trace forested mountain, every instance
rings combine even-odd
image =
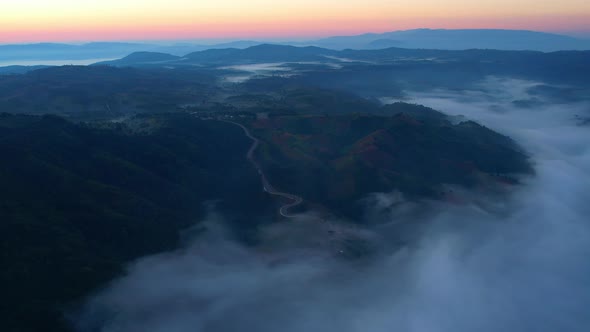
[[[372,33],[353,36],[345,36],[331,37],[314,41],[313,44],[318,46],[335,49],[378,49],[392,47],[423,49],[433,49],[452,50],[475,49],[520,50],[552,51],[567,50],[590,50],[590,41],[557,34],[533,31],[519,30],[485,29],[414,29],[381,33]]]
[[[202,121],[182,114],[139,117],[125,124],[108,123],[91,125],[75,124],[54,116],[37,117],[2,114],[0,118],[0,148],[3,158],[0,168],[0,266],[0,281],[3,298],[0,304],[0,320],[5,331],[67,331],[64,315],[76,303],[122,272],[124,264],[137,257],[174,248],[179,244],[179,233],[204,217],[208,202],[218,201],[219,207],[235,224],[240,236],[247,240],[256,226],[272,208],[268,197],[261,191],[257,174],[243,157],[250,143],[237,126],[217,121]]]
[[[442,113],[417,105],[398,103],[382,108],[382,116],[361,114],[330,116],[283,116],[254,121],[251,125],[255,133],[265,144],[259,156],[270,177],[277,186],[306,198],[310,202],[327,206],[332,210],[359,219],[363,211],[363,204],[355,205],[366,193],[377,192],[399,191],[409,198],[423,199],[428,198],[442,200],[449,199],[449,193],[443,185],[453,184],[469,188],[479,187],[492,188],[496,185],[517,184],[518,175],[532,173],[526,154],[511,140],[471,121],[454,124]]]

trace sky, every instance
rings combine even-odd
[[[542,1],[534,0],[416,0],[412,1],[386,0],[218,0],[210,1],[190,0],[0,0],[0,43],[60,41],[132,40],[270,38],[300,38],[388,31],[418,28],[488,28],[519,29],[571,33],[590,32],[590,1],[582,0]]]

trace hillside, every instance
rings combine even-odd
[[[0,305],[1,319],[9,329],[26,326],[27,330],[65,331],[62,312],[120,273],[123,265],[133,258],[176,247],[179,232],[203,217],[205,202],[217,201],[239,238],[249,242],[257,240],[258,223],[270,221],[277,216],[277,203],[261,189],[260,177],[244,155],[252,143],[238,126],[219,121],[202,120],[185,113],[167,113],[130,117],[124,120],[77,124],[52,115],[36,116],[1,114],[0,119],[0,150],[4,161],[0,167],[0,241],[2,249],[0,278],[4,300]],[[399,190],[410,199],[449,199],[444,183],[490,191],[498,184],[507,185],[517,183],[516,175],[531,172],[527,157],[511,140],[473,122],[451,123],[444,115],[426,107],[401,103],[380,107],[371,104],[371,113],[361,114],[349,110],[331,113],[282,115],[278,112],[257,120],[241,119],[262,142],[256,156],[270,180],[279,190],[300,195],[310,204],[323,207],[340,216],[356,218],[363,212],[358,200],[373,192]],[[294,98],[309,101],[304,113],[314,112],[322,104],[330,104],[330,99],[315,100],[295,94]]]
[[[160,64],[180,59],[180,57],[164,53],[156,52],[134,52],[121,59],[112,61],[107,61],[99,62],[93,65],[117,65],[121,66],[130,65],[146,65]]]
[[[492,188],[494,183],[517,183],[518,174],[526,174],[532,171],[525,154],[513,141],[471,121],[453,124],[442,114],[424,107],[400,103],[383,108],[385,116],[363,115],[313,116],[279,116],[264,120],[258,120],[251,123],[254,134],[259,136],[265,143],[259,155],[271,181],[279,189],[292,192],[303,197],[310,202],[320,204],[345,215],[358,217],[363,207],[354,204],[368,193],[398,190],[410,198],[447,199],[447,192],[443,189],[445,184],[453,184],[469,188]]]
[[[590,50],[590,41],[552,33],[522,30],[480,29],[414,29],[381,33],[371,33],[354,36],[340,36],[321,39],[310,43],[317,46],[334,49],[376,49],[392,47],[397,47],[415,49],[430,49],[453,50],[479,49],[516,50],[552,51],[569,50]]]
[[[558,34],[534,31],[520,30],[474,29],[416,29],[386,32],[382,33],[369,33],[351,36],[335,36],[317,40],[301,41],[292,41],[284,40],[279,44],[293,46],[314,46],[333,50],[356,49],[380,49],[392,47],[415,49],[430,49],[453,50],[479,49],[518,50],[528,50],[548,52],[563,50],[590,50],[590,41]],[[13,61],[17,62],[25,60],[38,61],[67,60],[98,59],[117,59],[134,52],[152,52],[167,53],[180,56],[195,52],[216,49],[240,49],[263,44],[263,42],[239,40],[221,43],[173,43],[163,44],[111,42],[99,42],[76,45],[70,44],[47,43],[0,45],[0,63]]]
[[[245,239],[272,206],[260,188],[258,176],[243,156],[250,143],[239,128],[223,122],[201,121],[182,115],[162,115],[136,118],[124,124],[77,125],[54,116],[37,117],[2,114],[0,118],[0,152],[4,158],[0,168],[0,266],[0,285],[3,298],[0,304],[0,320],[5,331],[66,331],[61,312],[122,272],[123,265],[134,258],[174,248],[178,245],[179,231],[200,220],[205,212],[205,203],[217,200],[220,209]]]
[[[344,80],[338,79],[325,87],[336,88],[343,83],[354,84],[349,80],[356,80],[366,84],[371,83],[364,78],[368,71],[372,77],[380,74],[389,78],[386,86],[380,83],[380,90],[405,81],[416,81],[421,88],[426,84],[443,86],[450,81],[480,80],[487,76],[508,76],[534,80],[543,80],[563,84],[578,84],[589,86],[584,74],[590,69],[590,51],[567,51],[551,52],[478,49],[463,50],[417,49],[394,47],[372,50],[354,50],[348,49],[339,51],[323,48],[264,44],[243,49],[230,48],[226,49],[213,49],[191,53],[176,60],[170,55],[168,62],[150,64],[162,68],[175,68],[179,70],[192,70],[196,67],[213,68],[220,70],[219,75],[240,71],[240,65],[249,64],[272,64],[279,67],[267,75],[291,73],[290,77],[296,79],[303,75],[341,75],[352,74]],[[127,67],[143,67],[147,63],[142,59],[135,61],[128,58],[109,62],[110,66]],[[306,84],[312,83],[317,84],[316,80],[310,79]],[[370,90],[375,91],[375,85]]]
[[[133,114],[137,112],[174,110],[180,103],[203,99],[215,81],[215,77],[203,71],[152,69],[118,68],[105,66],[63,66],[37,70],[21,75],[0,76],[0,109],[15,113],[38,114],[58,114],[82,118],[110,118]]]

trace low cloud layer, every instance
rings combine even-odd
[[[421,205],[405,202],[399,194],[374,194],[367,198],[370,219],[380,217],[363,230],[335,221],[322,221],[311,215],[264,230],[264,243],[254,248],[240,245],[221,227],[223,219],[213,213],[205,223],[209,229],[184,249],[142,259],[130,266],[126,275],[89,300],[86,306],[71,319],[79,331],[129,332],[242,331],[372,331],[444,332],[491,331],[590,331],[590,265],[587,260],[590,255],[590,127],[577,125],[576,115],[589,114],[590,106],[583,104],[546,104],[529,108],[517,107],[513,101],[529,98],[528,89],[538,83],[491,77],[470,91],[407,92],[412,100],[454,115],[463,115],[512,137],[531,153],[537,173],[506,200],[485,200],[477,204],[459,206],[430,202]],[[355,259],[348,254],[359,248],[371,253],[362,259]],[[423,225],[410,236],[401,232],[412,227],[406,225]]]

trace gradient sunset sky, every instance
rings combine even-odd
[[[52,41],[66,42],[107,40],[226,39],[298,38],[386,31],[419,28],[487,28],[522,29],[559,32],[590,31],[590,0],[541,1],[537,0],[417,0],[410,1],[382,0],[219,0],[211,1],[183,0],[6,0],[0,6],[0,43],[14,43]]]

